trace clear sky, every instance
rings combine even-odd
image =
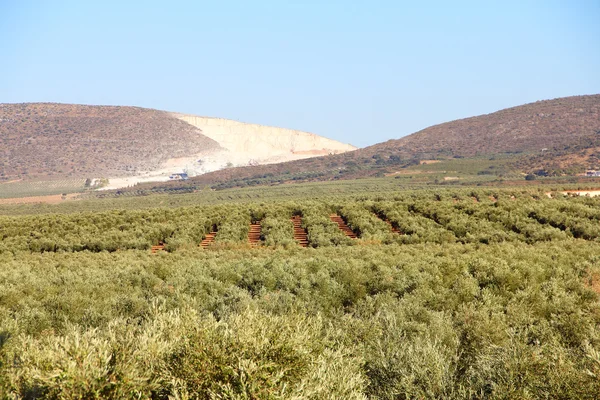
[[[431,125],[539,100],[574,95],[600,93],[600,0],[489,1],[285,0],[140,1],[110,0],[0,0],[0,102],[54,102],[140,106],[237,120],[309,131],[361,147],[412,133]]]

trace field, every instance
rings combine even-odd
[[[68,193],[66,194],[81,192],[84,190],[85,179],[56,179],[58,180],[36,181],[19,181],[0,183],[0,199],[21,198],[39,196],[44,196]]]
[[[320,184],[86,200],[51,206],[0,206],[0,398],[296,399],[511,398],[597,398],[600,386],[600,198],[570,197],[557,193],[564,188],[401,188],[394,178]]]

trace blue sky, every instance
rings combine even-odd
[[[280,0],[164,1],[0,0],[0,102],[53,102],[141,106],[305,130],[361,147],[410,134],[427,126],[539,100],[574,95],[600,93],[600,1],[432,1],[322,0],[288,1]]]

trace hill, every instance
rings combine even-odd
[[[344,179],[390,174],[419,165],[424,160],[449,160],[467,158],[493,158],[502,157],[506,160],[504,169],[527,173],[538,172],[544,174],[581,173],[587,168],[600,168],[600,95],[588,95],[546,100],[507,109],[485,115],[458,120],[433,126],[403,138],[389,141],[347,153],[266,166],[227,169],[195,177],[197,185],[238,186],[275,182]]]
[[[349,151],[356,150],[356,147],[307,132],[290,129],[259,125],[220,118],[215,118],[175,113],[171,113],[172,116],[201,130],[203,134],[219,143],[223,150],[214,152],[199,163],[192,164],[191,168],[195,168],[196,174],[219,170],[232,165],[254,165],[269,164],[326,155],[337,154]]]
[[[433,126],[403,138],[375,145],[364,149],[363,155],[387,153],[391,152],[407,156],[417,156],[421,158],[433,158],[441,156],[455,156],[468,157],[504,153],[540,152],[544,149],[551,150],[559,150],[578,145],[587,145],[598,139],[600,131],[600,94],[599,95],[578,96],[541,101],[498,111],[490,114],[457,120]]]
[[[218,143],[202,134],[200,130],[161,111],[132,107],[97,106],[40,103],[0,104],[0,138],[3,149],[0,153],[0,176],[5,179],[23,178],[94,177],[126,176],[135,174],[140,171],[156,169],[167,159],[197,152],[216,150],[220,148]]]
[[[351,146],[305,132],[244,123],[217,118],[201,117],[135,107],[103,106],[44,103],[25,103],[21,104],[0,104],[0,180],[28,179],[91,178],[111,178],[111,186],[127,185],[146,180],[166,180],[170,174],[187,169],[191,175],[233,166],[279,162],[342,152],[356,149]]]

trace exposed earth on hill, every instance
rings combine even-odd
[[[255,165],[293,160],[354,150],[353,146],[301,131],[250,124],[218,118],[200,117],[135,107],[94,106],[47,103],[24,103],[20,104],[0,104],[0,180],[78,178],[109,178],[109,184],[104,188],[119,188],[142,182],[168,180],[171,174],[185,172],[192,176],[232,166]]]
[[[482,168],[471,173],[502,175],[509,172],[526,174],[551,175],[574,175],[584,173],[586,169],[600,169],[600,95],[588,95],[546,100],[507,109],[489,114],[436,125],[400,139],[392,140],[347,153],[278,164],[221,170],[196,177],[195,182],[200,185],[235,186],[317,180],[350,179],[369,176],[400,174],[404,171],[414,171],[416,166],[421,167],[421,160],[438,160],[452,168],[454,160],[471,159]]]

